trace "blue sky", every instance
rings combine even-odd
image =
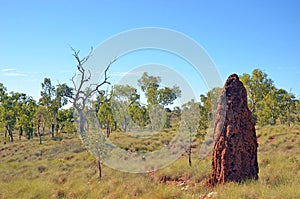
[[[11,91],[25,92],[35,98],[39,97],[42,82],[44,77],[50,77],[54,84],[66,82],[70,83],[69,79],[73,76],[76,70],[76,63],[71,51],[69,45],[81,50],[81,56],[87,55],[91,46],[97,47],[100,43],[114,35],[131,29],[147,27],[158,27],[170,29],[180,32],[193,39],[204,48],[213,60],[219,72],[223,83],[231,73],[251,73],[253,69],[258,68],[267,73],[274,81],[277,87],[292,91],[299,99],[300,95],[300,19],[300,1],[273,1],[269,0],[257,1],[241,1],[163,0],[107,0],[95,1],[39,0],[33,1],[1,0],[0,13],[0,81]],[[160,63],[173,65],[187,77],[192,73],[183,69],[186,65],[169,55],[145,52],[144,56],[136,55],[140,60],[131,64],[139,64]],[[202,81],[191,80],[190,83],[197,95],[205,92]],[[111,72],[113,77],[119,76],[126,72],[126,68],[114,67]],[[120,59],[119,65],[123,63],[130,64],[130,57]]]

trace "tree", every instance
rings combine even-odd
[[[37,134],[39,137],[39,143],[42,144],[42,137],[44,134],[48,119],[47,114],[48,116],[47,109],[43,106],[38,106],[35,113],[34,118],[34,123],[36,124]],[[42,129],[42,133],[41,131]]]
[[[158,104],[158,100],[159,92],[158,94],[159,83],[161,82],[161,78],[159,77],[149,76],[147,72],[144,72],[142,76],[138,81],[138,85],[142,88],[141,89],[145,94],[147,98],[147,101],[149,106],[153,105]]]
[[[152,130],[156,130],[160,129],[164,127],[167,119],[167,117],[166,113],[164,109],[167,105],[173,104],[174,100],[181,96],[181,92],[178,86],[173,86],[173,88],[166,87],[160,88],[160,85],[161,79],[158,75],[157,77],[153,76],[149,76],[147,72],[144,72],[142,76],[138,81],[138,84],[143,92],[144,92],[146,97],[147,97],[148,107],[149,116],[151,123],[151,128]]]
[[[52,102],[52,109],[53,121],[51,127],[52,125],[52,135],[54,131],[53,128],[54,127],[56,126],[56,133],[58,133],[59,127],[60,125],[61,127],[61,131],[65,126],[65,125],[70,123],[73,118],[73,116],[71,112],[65,111],[60,111],[60,110],[63,106],[67,105],[68,101],[68,96],[67,98],[66,93],[70,93],[71,91],[71,89],[65,84],[60,84],[56,86],[55,93],[55,97]],[[62,118],[58,118],[58,117],[62,117],[66,120],[62,122]],[[66,115],[63,114],[66,113]]]
[[[117,123],[122,129],[123,133],[127,131],[129,126],[134,124],[133,123],[130,113],[130,106],[139,99],[139,95],[137,93],[137,89],[128,85],[114,85],[111,100],[112,111],[114,116],[114,118]]]
[[[23,115],[23,110],[24,112],[23,105],[24,105],[26,100],[26,96],[25,94],[16,92],[17,93],[11,92],[11,96],[13,103],[14,111],[14,115],[16,119],[16,121],[15,128],[19,128],[19,139],[21,139],[22,134],[23,136],[24,125],[26,125],[27,121],[26,115]]]
[[[280,123],[283,124],[287,123],[289,126],[292,121],[292,113],[294,109],[295,111],[295,103],[294,98],[295,98],[293,94],[287,92],[287,90],[274,88],[273,90],[269,92],[266,96],[264,96],[263,100],[256,104],[258,108],[257,113],[257,122],[258,124],[263,126],[268,124],[272,125],[276,124],[277,119],[279,119]]]
[[[70,109],[62,109],[58,111],[56,131],[59,133],[74,133],[76,130],[74,125],[74,121],[73,112],[74,112],[73,108],[68,108]]]
[[[26,133],[27,140],[33,137],[34,117],[37,106],[36,102],[30,97],[26,96],[26,94],[13,93],[12,96],[14,100],[15,114],[16,119],[19,129],[19,138],[20,140],[23,133],[23,129]]]
[[[101,161],[107,157],[112,149],[112,147],[107,144],[106,137],[100,132],[94,129],[88,133],[82,134],[82,138],[85,140],[84,144],[88,151],[89,151],[96,157],[97,161],[97,166],[99,173],[99,180],[101,180],[102,176],[102,172]]]
[[[132,120],[138,127],[142,129],[148,124],[149,124],[149,114],[146,106],[141,105],[138,101],[134,101],[129,108],[129,112]]]
[[[44,78],[43,84],[42,82],[41,84],[42,86],[41,97],[39,101],[40,105],[45,107],[47,115],[48,116],[46,116],[51,124],[50,123],[49,129],[49,133],[50,131],[53,138],[54,136],[54,132],[57,114],[58,108],[56,103],[54,99],[55,97],[55,86],[52,85],[50,78]]]
[[[85,64],[89,59],[92,55],[93,49],[91,49],[90,53],[85,57],[81,59],[79,56],[80,51],[76,51],[72,47],[73,55],[77,62],[77,76],[79,80],[77,85],[75,81],[76,73],[71,79],[73,86],[72,88],[66,85],[63,87],[62,92],[70,101],[73,105],[78,114],[79,120],[79,132],[84,143],[87,149],[91,152],[97,157],[99,173],[99,180],[101,177],[101,154],[105,152],[105,148],[101,147],[106,144],[101,132],[99,132],[99,129],[92,129],[87,134],[85,130],[85,125],[89,123],[88,119],[94,118],[93,115],[99,110],[91,110],[92,106],[92,99],[93,95],[97,93],[101,93],[100,87],[106,84],[111,84],[108,80],[107,72],[112,64],[117,60],[115,59],[109,63],[104,72],[104,80],[95,84],[90,82],[92,75],[90,71],[85,69]],[[96,123],[90,127],[97,127],[97,120]],[[100,136],[99,140],[97,136]],[[92,152],[95,151],[95,153]]]
[[[13,134],[14,124],[15,126],[16,120],[14,111],[14,107],[12,98],[6,92],[6,86],[5,88],[1,82],[0,85],[0,97],[1,101],[0,114],[0,121],[4,126],[6,130],[4,136],[6,141],[7,137],[7,135],[9,135],[9,139],[12,143],[14,141]]]
[[[262,101],[264,97],[274,89],[273,82],[268,76],[267,74],[258,69],[254,69],[251,76],[248,74],[243,74],[240,78],[240,79],[243,83],[247,91],[248,97],[248,104],[249,108],[252,113],[255,124],[257,120],[257,104]]]
[[[170,120],[170,126],[172,127],[176,127],[176,128],[180,126],[181,114],[181,108],[179,106],[175,106],[172,111],[171,113]]]
[[[69,88],[71,87],[66,87],[65,92],[65,96],[67,96],[71,101],[79,116],[79,131],[81,135],[85,132],[84,128],[86,116],[86,113],[84,113],[85,109],[88,104],[87,104],[92,96],[96,93],[100,93],[101,92],[100,87],[106,84],[111,84],[108,80],[107,72],[111,65],[112,64],[117,60],[115,59],[109,63],[104,72],[104,79],[102,82],[95,84],[90,83],[91,75],[90,71],[85,69],[84,65],[88,60],[90,57],[92,53],[93,49],[91,49],[91,50],[88,56],[87,56],[82,59],[79,56],[79,52],[81,51],[77,51],[72,48],[71,48],[74,54],[73,55],[75,58],[77,62],[78,75],[79,79],[79,83],[77,85],[75,81],[76,74],[73,76],[71,80],[73,84],[73,89]]]
[[[214,125],[214,121],[213,120],[215,116],[218,105],[218,104],[222,89],[220,88],[213,88],[212,90],[208,91],[206,95],[202,94],[200,96],[200,122],[198,132],[205,130],[209,127],[211,127]]]
[[[171,104],[173,104],[174,100],[181,96],[181,92],[178,86],[173,86],[173,88],[166,87],[162,88],[159,89],[160,85],[161,79],[159,76],[155,77],[156,76],[149,76],[147,72],[144,72],[142,76],[138,81],[138,84],[143,92],[144,92],[147,98],[147,101],[149,106],[154,105],[161,104],[159,105],[165,106]]]
[[[173,86],[173,88],[165,87],[158,90],[158,102],[164,107],[168,105],[173,104],[174,100],[181,96],[181,91],[179,87],[177,86]]]
[[[296,109],[295,108],[295,102],[294,100],[295,96],[291,93],[289,93],[285,90],[283,89],[279,89],[276,91],[276,95],[278,103],[278,107],[280,111],[279,113],[279,117],[281,124],[287,123],[289,127],[292,121],[291,114],[292,110]]]
[[[97,115],[100,125],[101,128],[105,128],[106,130],[106,136],[109,137],[113,129],[112,127],[115,126],[115,121],[113,115],[111,103],[111,95],[108,95],[108,92],[103,91],[99,93],[96,100],[96,105],[95,103]],[[116,130],[116,127],[115,128]]]
[[[300,99],[296,99],[298,100],[295,100],[295,108],[294,112],[296,121],[299,123],[300,121]]]
[[[257,103],[258,110],[257,111],[257,124],[261,125],[261,126],[269,124],[272,125],[276,124],[276,121],[278,117],[280,110],[278,106],[278,102],[276,98],[276,91],[272,91],[266,95],[263,100]]]
[[[189,145],[188,150],[189,164],[191,167],[192,162],[191,160],[192,144],[193,140],[192,139],[195,135],[197,132],[199,126],[200,112],[200,105],[193,100],[192,100],[182,105],[181,121],[180,128],[181,128],[180,131],[183,131],[186,135],[188,132],[189,136]]]

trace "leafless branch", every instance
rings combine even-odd
[[[96,92],[100,93],[100,87],[106,84],[110,84],[111,83],[107,80],[110,78],[107,74],[110,67],[117,59],[118,58],[115,58],[109,63],[104,72],[104,79],[102,82],[95,84],[91,84],[87,85],[88,83],[91,79],[91,73],[88,69],[87,72],[84,67],[84,63],[86,63],[92,55],[93,49],[92,47],[88,55],[82,59],[81,60],[79,55],[80,51],[76,51],[74,48],[70,47],[73,52],[73,55],[77,62],[77,68],[80,76],[80,80],[77,86],[76,85],[75,81],[76,73],[71,79],[71,80],[73,84],[75,93],[74,94],[72,98],[73,104],[76,109],[82,111],[84,108],[88,99]],[[84,90],[82,89],[86,88],[90,91],[88,93]]]

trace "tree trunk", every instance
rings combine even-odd
[[[189,149],[189,155],[188,153],[189,161],[189,166],[192,166],[191,153],[191,146]]]
[[[4,134],[4,138],[6,141],[7,137],[7,129]]]
[[[107,124],[106,128],[107,138],[110,136],[111,130],[110,126],[110,122],[111,121],[107,120]]]
[[[79,131],[81,135],[84,133],[84,128],[85,118],[82,110],[78,109],[77,109],[79,116]]]
[[[60,125],[56,124],[56,129],[55,127],[56,135],[57,137],[59,134],[59,126]]]
[[[100,155],[97,160],[97,164],[99,172],[99,182],[101,180],[102,176],[102,171],[100,159]]]
[[[127,119],[128,118],[124,117],[124,123],[123,128],[123,132],[127,132]]]
[[[42,135],[44,135],[45,129],[45,125],[43,125],[42,128]]]
[[[65,124],[62,124],[59,130],[59,133],[62,133],[63,129],[65,126]]]
[[[40,131],[40,125],[38,124],[37,128],[39,139],[39,143],[42,144],[42,137]]]
[[[189,140],[189,147],[188,154],[189,162],[189,166],[192,166],[191,153],[192,145],[191,130],[191,126],[190,128],[189,131],[190,129]]]
[[[13,133],[9,125],[6,125],[6,129],[8,134],[10,138],[10,141],[13,142]]]
[[[53,122],[51,125],[51,132],[52,138],[54,138],[54,134],[55,124]]]
[[[21,136],[23,135],[23,130],[22,126],[20,126],[19,131],[19,140],[21,140]]]

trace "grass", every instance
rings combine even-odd
[[[260,172],[258,181],[247,181],[243,183],[228,183],[222,186],[218,186],[212,189],[205,186],[205,182],[210,174],[211,164],[211,158],[197,159],[197,148],[193,148],[192,166],[188,165],[187,155],[184,155],[168,166],[159,170],[141,174],[125,173],[103,166],[103,176],[101,181],[98,180],[96,161],[82,146],[80,139],[75,136],[73,137],[54,140],[46,137],[42,145],[38,144],[38,139],[30,140],[23,140],[5,144],[0,143],[0,199],[13,198],[202,198],[211,192],[217,192],[216,198],[299,198],[300,194],[300,126],[289,127],[285,126],[269,126],[257,128],[257,132],[259,144],[258,153],[258,159]],[[163,146],[165,142],[171,140],[174,132],[165,131],[146,138],[139,139],[133,136],[129,136],[123,133],[113,133],[110,138],[122,148],[140,150],[155,150]],[[200,146],[196,142],[194,146]]]

